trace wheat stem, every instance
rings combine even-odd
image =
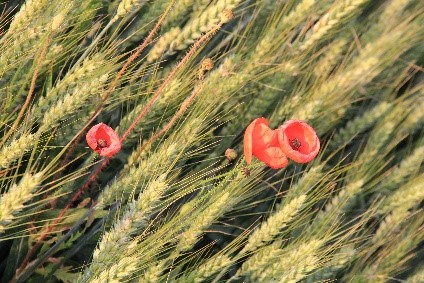
[[[305,195],[301,195],[293,199],[285,205],[281,204],[278,205],[275,212],[265,221],[264,220],[258,229],[257,227],[249,237],[246,244],[240,253],[240,254],[244,254],[248,252],[251,252],[257,249],[271,241],[279,234],[280,230],[284,228],[299,212],[303,206],[306,200],[307,196]]]
[[[158,204],[162,195],[166,190],[168,186],[165,181],[165,175],[161,175],[157,180],[152,181],[142,194],[134,201],[127,205],[127,208],[121,219],[116,222],[110,230],[104,233],[98,245],[93,254],[93,259],[91,265],[85,270],[78,280],[78,282],[85,282],[103,271],[102,270],[107,269],[107,272],[112,272],[114,268],[111,265],[117,257],[122,256],[129,247],[131,238],[135,231],[144,227],[148,222],[150,215]]]
[[[317,42],[323,39],[333,30],[338,26],[345,22],[348,18],[352,17],[357,14],[362,6],[368,2],[368,0],[345,0],[336,2],[334,6],[325,14],[321,17],[319,21],[314,25],[309,36],[299,47],[299,51],[304,52],[308,50],[314,46]]]
[[[183,276],[175,281],[181,283],[188,282],[192,282],[197,283],[204,282],[207,280],[217,272],[222,269],[229,266],[232,262],[232,261],[228,256],[224,255],[219,255],[211,258],[207,260],[193,271],[187,275]]]
[[[143,117],[155,102],[160,95],[161,95],[165,88],[175,75],[188,61],[194,54],[201,45],[206,41],[221,28],[222,24],[223,23],[219,23],[213,28],[195,42],[189,51],[185,56],[173,69],[168,75],[167,77],[161,85],[155,92],[153,96],[150,99],[141,112],[129,127],[124,133],[121,138],[122,141],[126,139],[126,138],[137,124]]]
[[[414,149],[412,153],[408,156],[403,159],[398,166],[394,168],[394,169],[382,182],[375,190],[383,193],[387,194],[392,191],[404,182],[412,175],[417,172],[423,162],[424,158],[424,144]]]
[[[24,174],[18,185],[14,183],[8,191],[1,195],[0,200],[0,233],[3,233],[7,228],[10,223],[12,223],[16,216],[25,208],[25,204],[29,201],[34,198],[36,190],[40,184],[44,173],[38,173],[34,175],[28,174]]]
[[[348,263],[353,261],[356,251],[353,247],[349,246],[341,248],[339,252],[328,262],[321,266],[321,265],[318,266],[316,271],[311,274],[305,278],[303,282],[307,283],[322,282],[326,282],[330,280],[335,280],[338,273],[348,265]]]
[[[384,115],[389,110],[393,107],[391,103],[384,101],[378,104],[371,109],[366,111],[361,115],[356,117],[348,122],[345,127],[338,131],[333,137],[331,145],[331,149],[334,149],[345,144],[345,143],[349,141],[356,135],[364,131],[369,128]]]
[[[424,190],[422,190],[422,185],[424,182],[424,174],[420,174],[404,185],[392,194],[385,202],[381,210],[382,213],[386,213],[391,211],[397,209],[397,208],[407,210],[420,203],[424,198]]]
[[[274,278],[278,280],[278,282],[295,283],[303,279],[312,271],[318,267],[320,259],[318,253],[319,248],[323,245],[324,241],[320,240],[311,240],[287,251],[287,253],[260,273],[252,275],[262,281],[270,278]]]

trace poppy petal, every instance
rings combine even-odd
[[[88,145],[91,149],[96,150],[97,146],[97,139],[96,134],[101,126],[106,124],[100,123],[90,128],[86,135],[86,140]]]
[[[261,139],[260,134],[258,133],[264,132],[266,136],[267,139],[269,139],[269,134],[264,127],[265,126],[266,128],[269,124],[266,118],[262,117],[256,119],[250,123],[248,127],[246,129],[244,135],[243,145],[244,149],[244,156],[247,164],[250,164],[252,160],[253,148],[253,147],[257,145],[258,141],[253,139]],[[256,127],[259,125],[259,128]],[[269,128],[268,129],[271,131]]]
[[[270,147],[256,153],[255,156],[256,157],[263,162],[268,166],[273,169],[280,169],[286,167],[288,164],[288,160],[287,158],[279,147]]]
[[[255,152],[255,150],[261,150],[270,146],[273,141],[275,134],[274,136],[274,131],[269,128],[267,124],[259,122],[257,122],[252,134],[252,142],[253,140],[252,148],[253,155]]]
[[[87,143],[91,149],[103,156],[111,157],[115,154],[120,151],[121,147],[121,141],[119,136],[112,128],[107,125],[103,123],[99,123],[91,128],[87,133],[86,138]],[[106,144],[100,148],[99,142],[101,140]]]
[[[289,158],[298,163],[307,163],[311,161],[315,158],[319,151],[320,147],[320,142],[318,137],[314,129],[309,125],[305,122],[300,120],[289,120],[279,127],[277,131],[279,145],[284,154]]]

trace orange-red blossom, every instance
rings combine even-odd
[[[107,125],[103,123],[99,123],[91,128],[87,133],[86,138],[87,143],[91,149],[98,153],[102,156],[111,157],[115,154],[119,152],[121,148],[121,142],[120,138],[116,132],[112,128]]]
[[[269,124],[266,118],[261,117],[254,120],[246,129],[244,136],[244,154],[246,162],[250,164],[253,156],[260,160],[273,169],[285,168],[288,164],[288,158],[298,163],[307,163],[313,160],[319,152],[320,146],[320,141],[314,129],[304,121],[298,120],[290,120],[286,122],[277,129],[273,130],[269,128]]]

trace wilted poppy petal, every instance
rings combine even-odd
[[[279,127],[277,131],[279,145],[284,154],[289,158],[298,163],[306,163],[311,161],[315,158],[319,151],[320,147],[320,142],[318,137],[314,129],[309,125],[305,122],[300,120],[289,120]]]
[[[89,147],[102,156],[110,157],[120,151],[121,147],[121,141],[117,133],[110,127],[103,123],[99,123],[91,128],[88,132],[86,136],[86,140]]]
[[[244,154],[246,162],[250,164],[252,159],[252,155],[256,151],[264,149],[270,145],[274,137],[274,132],[268,126],[269,124],[266,118],[261,117],[254,120],[246,129],[244,136],[243,147],[244,145]]]
[[[96,133],[98,129],[101,125],[103,123],[101,123],[94,126],[87,132],[86,136],[86,140],[89,147],[94,150],[97,148],[97,142]]]
[[[268,166],[273,169],[280,169],[286,167],[288,164],[288,160],[287,158],[279,147],[270,147],[258,152],[254,155],[256,157],[263,162]]]
[[[252,153],[255,154],[255,151],[259,151],[270,146],[273,141],[275,134],[274,136],[274,131],[269,128],[268,125],[268,121],[266,124],[261,122],[258,122],[255,127],[252,134],[253,143],[252,146]]]

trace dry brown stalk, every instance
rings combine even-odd
[[[147,112],[175,75],[188,61],[202,45],[206,41],[220,29],[222,25],[222,21],[205,34],[197,41],[193,45],[182,60],[176,65],[146,105],[140,114],[130,126],[120,139],[124,142],[125,139],[136,125]],[[61,212],[51,225],[47,226],[46,230],[41,235],[38,242],[30,249],[21,265],[17,270],[14,277],[11,281],[11,283],[16,282],[19,277],[28,265],[31,258],[37,249],[41,246],[42,242],[53,230],[80,195],[85,191],[96,178],[97,176],[109,162],[109,158],[106,158],[95,172],[90,177],[84,185],[78,191],[67,205]],[[147,44],[149,36],[137,50],[128,60],[112,83],[107,93],[103,99],[103,102],[107,99],[115,88],[120,78],[126,70],[129,65],[138,57]],[[194,91],[192,95],[185,101],[183,103],[180,109],[163,129],[154,136],[152,138],[150,142],[153,142],[153,138],[157,138],[167,131],[175,122],[185,111],[200,91],[198,88],[198,91]],[[173,1],[166,11],[159,20],[158,23],[149,35],[151,39],[164,20],[165,17],[172,7]],[[102,103],[95,112],[85,128],[93,121],[103,108]],[[77,144],[82,135],[83,131],[78,139],[77,137],[75,144]]]
[[[168,75],[167,77],[161,85],[156,91],[153,96],[148,102],[139,115],[130,126],[122,136],[121,141],[125,140],[125,139],[130,133],[141,119],[144,116],[154,103],[177,72],[178,70],[182,68],[200,47],[202,43],[206,41],[220,29],[222,25],[221,21],[213,28],[196,41],[192,46],[185,56],[173,69]]]
[[[101,171],[105,167],[107,166],[109,160],[108,158],[103,161],[100,167],[96,170],[83,187],[78,191],[67,205],[61,212],[51,225],[47,226],[46,231],[42,233],[38,242],[30,249],[20,267],[16,271],[15,275],[11,282],[16,282],[20,275],[24,270],[35,251],[39,248],[42,242],[67,212],[75,200],[88,188],[91,183]],[[165,18],[170,12],[175,0],[172,0],[171,4],[167,8],[155,26],[141,45],[137,49],[135,53],[130,57],[118,73],[114,80],[111,84],[106,94],[103,98],[101,103],[85,126],[85,130],[94,120],[103,109],[103,104],[115,89],[118,82],[127,69],[130,64],[138,57],[148,44],[164,22]],[[61,165],[64,166],[73,152],[79,142],[85,131],[83,130],[78,137],[74,140],[74,144],[70,148]],[[58,179],[58,176],[54,177]]]
[[[2,147],[8,138],[16,129],[21,119],[24,114],[26,109],[29,105],[35,88],[36,79],[37,79],[40,68],[41,70],[42,63],[44,59],[48,49],[48,47],[51,41],[51,37],[48,37],[44,45],[42,50],[35,70],[32,79],[29,92],[26,98],[25,102],[20,111],[15,121],[8,131],[4,137],[2,142],[0,142],[0,148]]]

